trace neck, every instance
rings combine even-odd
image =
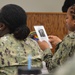
[[[6,29],[5,29],[2,31],[0,31],[0,37],[4,36],[4,35],[9,33],[9,31],[7,27]]]

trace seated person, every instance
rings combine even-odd
[[[13,4],[8,4],[4,6],[3,6],[0,11],[0,75],[17,75],[17,72],[18,66],[26,66],[28,65],[27,61],[28,63],[28,55],[31,55],[32,57],[32,62],[31,67],[41,67],[42,65],[42,52],[40,48],[37,43],[37,42],[30,38],[28,36],[30,32],[29,28],[27,26],[27,17],[26,13],[20,6]]]
[[[70,7],[69,8],[67,12],[66,23],[66,27],[67,27],[69,31],[72,31],[62,40],[56,36],[53,35],[49,36],[49,39],[50,43],[54,44],[56,47],[54,55],[53,55],[47,42],[44,41],[40,42],[42,41],[38,41],[38,43],[40,47],[43,51],[44,61],[46,62],[46,66],[49,72],[55,73],[53,72],[57,69],[56,68],[62,65],[70,58],[75,54],[75,4]]]

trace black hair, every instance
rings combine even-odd
[[[68,10],[69,10],[70,14],[74,20],[75,18],[75,4],[71,5],[73,6],[70,6]]]
[[[29,28],[27,26],[27,15],[24,9],[17,5],[13,4],[8,4],[3,7],[2,8],[0,12],[0,22],[4,23],[9,29],[10,30],[10,34],[13,33],[16,39],[21,40],[25,39],[29,34],[30,32]]]

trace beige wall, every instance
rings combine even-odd
[[[12,3],[17,4],[24,8],[27,12],[61,12],[61,8],[63,4],[64,0],[0,0],[0,8],[6,4]]]

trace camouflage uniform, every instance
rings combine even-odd
[[[75,51],[75,32],[73,32],[69,34],[62,40],[62,42],[58,44],[56,48],[56,51],[53,56],[52,53],[50,49],[45,50],[44,53],[44,60],[46,63],[46,65],[50,73],[52,71],[53,72],[57,66],[58,67],[60,65],[61,65],[67,60],[74,55]]]
[[[13,36],[13,34],[8,34],[0,38],[0,75],[17,75],[17,70],[18,66],[27,65],[27,58],[30,53],[32,56],[32,66],[35,67],[41,67],[42,65],[42,54],[40,49],[37,43],[35,43],[37,42],[30,38],[29,37],[22,41],[16,40]]]
[[[75,54],[74,57],[73,57],[66,62],[64,63],[66,64],[64,64],[57,69],[54,74],[55,75],[75,75]]]

